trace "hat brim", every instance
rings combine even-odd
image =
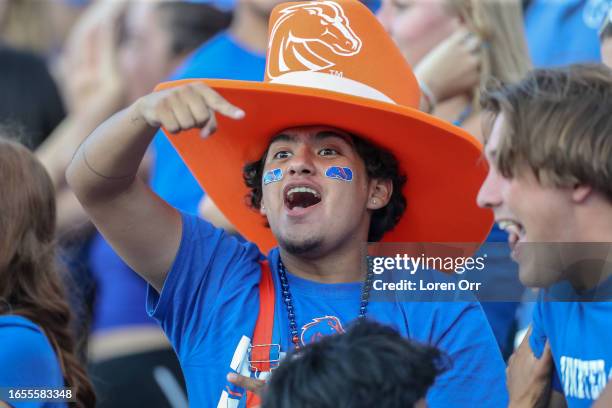
[[[475,198],[487,172],[487,164],[482,158],[482,145],[468,133],[457,127],[415,109],[333,92],[279,84],[243,81],[190,79],[163,83],[155,89],[160,90],[200,81],[213,88],[226,99],[246,112],[246,116],[240,120],[233,120],[217,113],[218,131],[204,140],[196,129],[175,134],[166,134],[206,193],[243,236],[265,252],[278,244],[261,214],[247,205],[248,190],[243,181],[243,167],[247,162],[258,160],[266,150],[271,138],[283,130],[299,126],[324,125],[341,129],[359,136],[389,150],[395,155],[408,179],[403,191],[408,203],[405,213],[396,227],[384,235],[383,242],[461,242],[480,243],[484,241],[493,223],[492,211],[478,208]]]

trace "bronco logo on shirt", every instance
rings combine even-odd
[[[339,319],[334,316],[323,316],[325,317],[314,318],[313,321],[307,324],[302,327],[301,336],[300,340],[302,345],[310,344],[319,340],[323,337],[328,335],[344,333],[345,332]]]

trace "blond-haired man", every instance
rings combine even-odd
[[[511,361],[507,380],[512,406],[535,406],[537,402],[548,402],[553,406],[588,407],[599,397],[612,374],[612,333],[609,328],[612,318],[612,253],[609,246],[612,240],[612,71],[602,65],[575,65],[566,68],[534,71],[520,83],[497,88],[484,95],[483,103],[494,119],[484,152],[491,167],[478,195],[478,205],[494,209],[497,222],[509,231],[513,257],[518,264],[520,280],[529,287],[543,288],[534,312],[532,330]],[[552,378],[552,394],[547,391]]]

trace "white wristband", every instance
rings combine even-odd
[[[425,82],[418,80],[418,83],[422,93],[429,105],[428,113],[430,113],[434,110],[437,103],[437,101],[434,95],[431,90],[425,83]]]

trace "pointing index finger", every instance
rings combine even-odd
[[[230,103],[219,94],[211,88],[199,83],[195,88],[198,93],[205,99],[208,106],[215,111],[234,119],[241,119],[245,116],[245,112],[241,109]]]

